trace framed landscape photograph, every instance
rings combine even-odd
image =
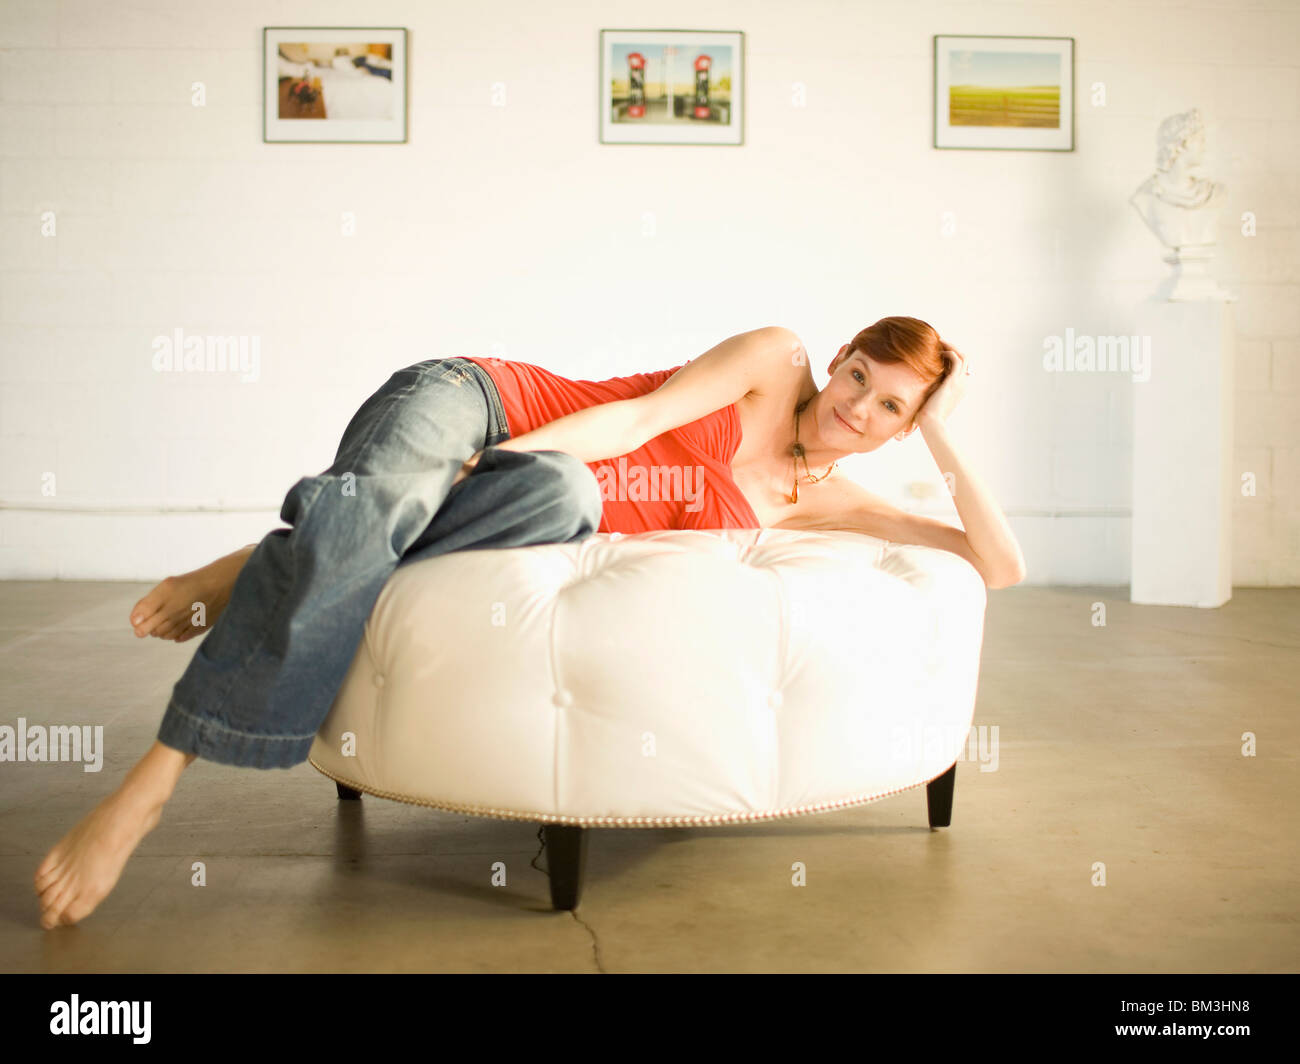
[[[352,27],[264,27],[263,142],[404,143],[407,139],[407,32],[405,28]]]
[[[741,145],[743,141],[744,32],[737,31],[656,30],[601,30],[598,97],[600,143]]]
[[[934,144],[935,148],[1072,151],[1074,147],[1074,39],[1056,37],[934,36]]]

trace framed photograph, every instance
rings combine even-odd
[[[934,148],[1074,151],[1074,39],[1057,37],[1015,37],[935,35],[934,40]]]
[[[263,42],[264,92],[263,140],[268,143],[404,143],[407,139],[407,30],[403,28],[349,27],[265,27]]]
[[[656,30],[601,30],[598,95],[600,143],[743,145],[744,32],[737,31]]]

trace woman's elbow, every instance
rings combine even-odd
[[[956,550],[970,562],[984,582],[988,590],[1001,589],[1020,583],[1026,576],[1025,562],[1017,544],[1008,549],[996,552],[990,551],[990,557],[984,557],[975,552],[967,536],[960,532],[961,537]]]
[[[1026,575],[1026,568],[1022,559],[1006,569],[990,572],[983,575],[987,589],[1002,589],[1013,586],[1023,581]]]

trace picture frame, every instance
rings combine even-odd
[[[268,143],[406,143],[408,133],[408,64],[407,29],[403,27],[295,27],[269,26],[263,28],[263,142]]]
[[[598,118],[600,144],[681,144],[742,145],[744,113],[744,31],[660,29],[656,30],[603,29],[599,31]]]
[[[973,35],[934,35],[934,86],[933,147],[943,149],[1074,151],[1074,38]]]

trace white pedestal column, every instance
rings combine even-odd
[[[1217,301],[1173,302],[1152,298],[1139,307],[1138,331],[1151,338],[1151,378],[1134,384],[1134,422],[1131,602],[1145,604],[1218,607],[1231,598],[1231,510],[1236,481],[1233,469],[1233,399],[1234,323],[1233,303]]]

